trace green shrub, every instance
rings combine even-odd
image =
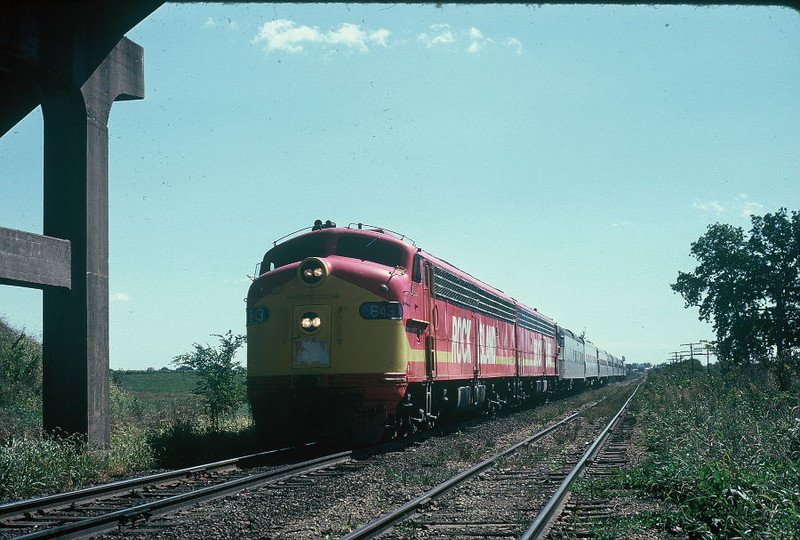
[[[195,393],[201,396],[213,429],[218,431],[220,419],[236,412],[245,401],[245,370],[234,358],[237,351],[246,341],[245,335],[235,335],[229,330],[224,335],[214,334],[220,340],[219,349],[208,345],[193,344],[193,351],[175,357],[173,364],[180,366],[188,366],[196,371],[198,378]]]
[[[626,474],[625,482],[678,505],[684,513],[693,536],[701,538],[792,538],[800,528],[800,406],[797,393],[779,391],[768,377],[755,378],[738,373],[700,375],[690,378],[684,373],[669,369],[652,373],[642,393],[641,419],[650,460]]]
[[[66,437],[42,435],[40,431],[26,430],[7,436],[0,443],[0,500],[27,498],[55,492],[72,490],[94,483],[107,480],[111,477],[153,467],[154,455],[150,446],[147,432],[141,422],[142,405],[112,383],[111,387],[113,426],[110,449],[106,451],[89,451],[84,439],[77,435]],[[14,407],[4,407],[1,411],[6,415]]]
[[[147,372],[111,372],[111,447],[106,451],[88,450],[82,436],[61,437],[42,434],[41,344],[0,321],[0,501],[32,497],[79,488],[92,483],[108,481],[115,477],[153,468],[156,464],[177,466],[255,452],[258,448],[248,411],[242,404],[244,377],[242,370],[233,360],[233,355],[243,341],[243,336],[233,336],[230,331],[222,337],[222,349],[201,348],[195,351],[206,353],[212,375],[223,373],[216,380],[204,379],[199,372],[174,372],[167,370]],[[222,408],[209,409],[207,415],[196,413],[203,405],[200,398],[190,392],[198,381],[206,383],[200,387],[212,393],[215,382],[221,382],[221,393],[211,395]],[[135,391],[125,390],[130,385]]]
[[[159,429],[151,429],[149,436],[149,445],[153,450],[154,458],[159,466],[170,468],[179,468],[256,452],[263,449],[253,427],[249,414],[240,411],[240,415],[230,416],[213,427],[205,418],[176,418],[172,422],[163,424]]]
[[[41,430],[42,362],[42,351],[41,344],[24,333],[11,328],[4,320],[0,318],[0,441],[15,436],[34,434]]]
[[[16,499],[27,498],[45,493],[64,491],[77,488],[97,480],[100,475],[98,465],[86,448],[86,444],[78,437],[59,438],[47,437],[40,439],[12,439],[0,446],[0,499]]]

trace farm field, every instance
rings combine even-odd
[[[135,398],[145,401],[178,401],[186,399],[197,399],[193,392],[197,385],[198,375],[193,371],[154,370],[150,371],[134,370],[111,370],[111,380],[121,389]]]

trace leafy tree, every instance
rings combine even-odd
[[[218,430],[220,419],[224,416],[233,413],[245,400],[245,389],[242,381],[244,369],[234,358],[236,352],[246,340],[245,335],[234,335],[230,330],[223,335],[215,334],[211,336],[219,338],[219,349],[208,345],[193,344],[194,351],[174,357],[173,364],[180,366],[188,366],[194,369],[199,378],[195,393],[203,397],[204,405],[211,421],[213,429]]]
[[[42,356],[41,345],[23,332],[19,332],[10,327],[4,320],[0,319],[0,407],[30,405],[39,401],[41,397],[42,373]]]
[[[684,298],[687,307],[698,306],[701,320],[712,322],[717,338],[717,353],[722,361],[738,364],[762,363],[774,371],[782,388],[788,386],[790,371],[798,369],[797,349],[800,345],[800,212],[789,213],[784,208],[773,214],[751,217],[752,226],[748,236],[740,227],[717,223],[709,226],[706,234],[691,245],[691,253],[700,262],[692,273],[679,272],[677,281],[670,287]]]
[[[751,232],[750,245],[756,264],[755,278],[758,289],[763,291],[764,298],[762,303],[767,341],[775,346],[778,359],[785,359],[800,342],[800,212],[794,212],[789,217],[783,209],[775,214],[768,214],[762,217],[756,216],[752,218],[753,227]]]

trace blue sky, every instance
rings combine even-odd
[[[379,225],[408,234],[424,249],[450,262],[632,362],[661,362],[682,343],[713,338],[712,330],[668,288],[679,272],[693,269],[688,247],[715,221],[748,227],[750,215],[800,207],[800,18],[789,9],[744,7],[493,6],[254,4],[166,4],[127,35],[145,48],[146,99],[114,104],[110,122],[110,231],[111,367],[121,369],[159,368],[216,332],[245,332],[243,299],[256,263],[276,239],[319,218]],[[41,115],[37,110],[0,140],[0,226],[42,232]],[[0,316],[36,335],[41,333],[41,292],[0,286]]]

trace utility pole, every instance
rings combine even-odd
[[[682,347],[688,346],[690,348],[689,353],[690,372],[690,376],[693,377],[693,372],[694,350],[694,345],[699,345],[699,343],[689,343],[685,344],[681,344]]]
[[[668,354],[672,355],[672,358],[668,360],[670,361],[671,365],[675,366],[679,364],[682,359],[681,354],[679,351],[674,351],[670,353]]]
[[[709,374],[710,372],[710,355],[713,350],[715,346],[715,342],[711,342],[704,340],[700,340],[700,342],[704,348],[704,351],[706,355],[706,373]]]
[[[697,342],[683,343],[680,347],[688,347],[689,350],[676,351],[669,353],[673,357],[669,360],[674,364],[679,362],[683,362],[684,358],[688,355],[688,359],[690,363],[690,373],[693,377],[695,354],[706,354],[706,374],[710,373],[710,356],[714,351],[715,342],[710,342],[706,340],[700,340]]]

